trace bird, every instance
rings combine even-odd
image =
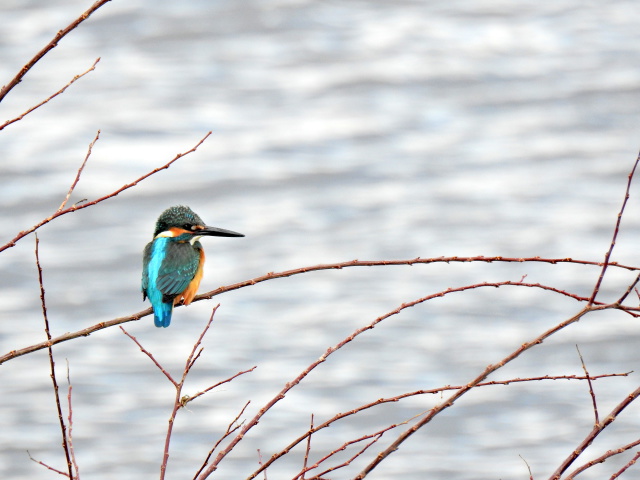
[[[241,233],[205,225],[201,218],[188,206],[178,205],[166,209],[157,219],[152,241],[145,246],[143,254],[142,290],[143,301],[148,298],[152,305],[154,313],[154,322],[156,327],[168,327],[171,322],[173,307],[182,299],[184,305],[189,305],[196,294],[203,275],[205,256],[200,240],[202,236],[245,237]]]

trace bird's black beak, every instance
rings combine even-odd
[[[236,232],[216,227],[204,226],[203,228],[195,231],[194,233],[197,235],[208,236],[231,237],[243,237],[246,235]]]

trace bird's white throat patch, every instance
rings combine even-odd
[[[176,236],[177,236],[176,232],[169,230],[161,232],[154,238],[172,238]],[[200,235],[196,235],[189,239],[189,244],[193,245],[203,237]]]

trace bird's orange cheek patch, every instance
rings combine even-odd
[[[170,227],[169,231],[172,233],[172,237],[177,237],[185,233],[194,233],[187,230],[177,227]]]

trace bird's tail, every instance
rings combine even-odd
[[[172,315],[173,307],[173,302],[166,303],[162,302],[160,304],[154,307],[154,321],[156,327],[168,327],[170,324]]]

